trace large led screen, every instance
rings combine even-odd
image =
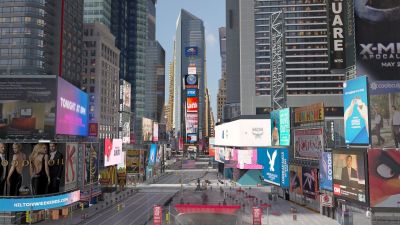
[[[319,170],[320,168],[319,175],[319,179],[320,189],[331,191],[333,191],[333,174],[332,157],[332,153],[328,152],[324,152],[320,154],[319,166]]]
[[[153,121],[150,119],[143,117],[142,120],[142,129],[143,141],[151,142],[153,138]]]
[[[296,193],[300,195],[303,195],[303,191],[302,174],[302,167],[300,166],[294,165],[290,165],[289,168],[289,181],[290,179],[289,191],[292,192]]]
[[[53,139],[55,132],[56,104],[56,89],[57,85],[56,76],[38,76],[38,78],[33,78],[30,76],[5,76],[0,79],[0,139],[12,139],[16,138],[33,139]]]
[[[271,120],[271,138],[272,138],[271,142],[272,146],[286,146],[290,145],[290,110],[291,109],[288,108],[284,109],[272,111],[270,116]]]
[[[367,76],[362,76],[351,80],[345,81],[343,84],[344,113],[345,137],[345,144],[369,144],[369,126],[368,101],[368,97]]]
[[[318,195],[319,190],[318,183],[318,171],[316,168],[304,167],[302,169],[302,175],[303,195],[311,199],[316,199]]]
[[[265,181],[272,184],[283,187],[289,187],[289,175],[288,154],[288,150],[283,148],[257,148],[257,162],[263,166],[262,175]]]
[[[257,163],[257,149],[245,149],[243,150],[236,150],[235,152],[237,155],[237,168],[242,169],[261,169],[264,167],[263,166]]]
[[[333,150],[333,173],[334,195],[340,198],[342,198],[360,202],[361,203],[367,203],[366,176],[366,153],[365,149],[348,149],[344,150]]]
[[[150,147],[148,162],[149,167],[150,166],[154,166],[156,162],[157,152],[157,144],[151,144]]]
[[[400,192],[400,151],[393,149],[382,150],[380,149],[370,149],[368,152],[368,165],[369,177],[370,199],[370,207],[377,207],[385,208],[389,207],[394,208],[399,208]]]
[[[88,95],[82,91],[78,88],[59,77],[58,79],[57,100],[56,127],[56,134],[88,136]]]
[[[123,162],[124,158],[123,159],[122,148],[122,139],[111,139],[107,138],[105,139],[104,152],[104,166],[110,166],[119,164]]]

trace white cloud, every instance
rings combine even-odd
[[[210,33],[206,35],[206,41],[207,45],[208,45],[212,46],[216,43],[217,39],[215,35],[211,33]]]

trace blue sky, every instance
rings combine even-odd
[[[212,109],[216,120],[216,106],[218,87],[218,81],[221,76],[221,60],[219,50],[219,39],[218,28],[224,26],[225,26],[225,0],[158,0],[156,6],[156,14],[157,18],[156,31],[157,39],[166,51],[166,102],[168,99],[168,89],[169,85],[168,78],[168,66],[172,59],[173,51],[173,44],[176,28],[176,23],[179,13],[182,8],[190,12],[197,17],[203,20],[205,28],[206,46],[207,56],[206,54],[207,66],[207,83],[210,95]]]

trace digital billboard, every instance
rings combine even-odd
[[[189,64],[188,69],[188,74],[197,74],[197,72],[196,65],[194,64]]]
[[[156,122],[154,122],[153,125],[153,135],[152,140],[153,142],[157,142],[159,138],[158,136],[159,134],[159,128],[158,130],[159,126],[157,125],[160,125]]]
[[[198,131],[198,114],[196,113],[187,113],[186,116],[186,122],[185,120],[186,126],[186,133],[197,133]]]
[[[302,170],[302,175],[303,195],[311,199],[316,199],[318,195],[319,191],[318,182],[318,170],[314,168],[307,167],[303,167]]]
[[[270,116],[271,120],[271,136],[272,140],[271,142],[272,146],[286,146],[290,145],[290,110],[291,109],[287,108],[286,109],[276,110],[271,112]]]
[[[369,144],[369,123],[368,116],[369,118],[368,105],[368,95],[367,76],[362,76],[354,79],[345,81],[343,84],[343,91],[344,111],[345,139],[345,144]]]
[[[198,56],[198,47],[194,46],[187,46],[189,47],[185,47],[185,56],[188,57]]]
[[[186,107],[187,105],[186,109],[187,113],[197,113],[198,111],[198,98],[196,97],[190,97],[186,98],[186,104],[187,102]]]
[[[290,181],[289,190],[290,192],[294,192],[300,195],[303,195],[303,191],[302,176],[302,167],[300,166],[294,165],[290,165],[289,168],[289,177]]]
[[[77,143],[13,143],[0,143],[0,196],[29,196],[33,195],[37,196],[41,195],[58,193],[75,189],[77,186]]]
[[[302,158],[307,159],[318,160],[320,155],[324,150],[324,135],[323,128],[312,128],[308,129],[296,129],[294,132],[294,156],[297,158]]]
[[[245,149],[243,150],[236,150],[235,152],[237,155],[237,166],[235,166],[239,169],[263,169],[263,166],[257,163],[257,149]]]
[[[289,167],[288,162],[289,158],[288,154],[288,150],[284,148],[257,148],[257,163],[263,165],[262,175],[265,181],[282,187],[289,187]]]
[[[42,210],[56,208],[64,207],[79,201],[80,199],[80,190],[72,192],[58,195],[42,197],[28,198],[0,198],[0,212],[14,212],[23,211]]]
[[[94,183],[97,183],[99,175],[99,163],[98,165],[99,159],[99,144],[95,143],[85,143],[84,145],[83,143],[84,155],[84,168],[83,172],[84,176],[84,185],[90,185]]]
[[[18,137],[26,139],[53,139],[55,132],[56,104],[57,85],[56,76],[36,76],[39,78],[32,78],[32,76],[6,76],[2,75],[0,79],[0,139],[14,139]]]
[[[400,31],[398,29],[394,29],[400,24],[399,1],[393,0],[354,0],[355,27],[356,45],[357,74],[366,74],[371,80],[394,80],[398,79],[399,73],[399,67],[400,63],[399,50]]]
[[[148,141],[148,142],[152,141],[153,137],[153,121],[150,119],[143,117],[142,120],[142,129],[143,141]]]
[[[309,123],[320,122],[324,121],[325,117],[324,108],[324,104],[325,103],[321,102],[316,104],[308,105],[303,107],[299,107],[294,109],[294,124],[297,126],[303,124]]]
[[[157,150],[157,144],[151,144],[150,147],[148,161],[148,165],[150,166],[154,166],[156,162]]]
[[[120,79],[120,87],[119,92],[120,90],[119,97],[119,111],[122,112],[126,112],[130,113],[131,111],[131,84],[128,82],[122,79]]]
[[[341,150],[333,150],[333,183],[334,195],[339,198],[342,198],[360,202],[361,203],[367,203],[366,176],[366,153],[365,149],[345,149]]]
[[[399,208],[400,184],[400,151],[393,149],[382,150],[380,149],[370,149],[368,152],[368,164],[369,178],[370,206],[373,207],[387,208],[388,207],[395,208]]]
[[[369,83],[370,104],[371,144],[373,147],[380,148],[384,147],[389,148],[399,147],[400,139],[400,80],[389,80],[385,81],[374,81]]]
[[[197,134],[198,133],[187,133],[186,136],[186,142],[189,143],[196,143],[198,141]]]
[[[143,150],[127,150],[126,155],[126,170],[127,174],[138,174],[142,172],[143,172],[143,167],[142,163],[143,155]]]
[[[88,134],[88,95],[84,92],[78,88],[66,81],[59,77],[58,79],[57,100],[56,127],[56,134],[87,136]]]
[[[119,127],[118,134],[120,139],[122,139],[122,142],[127,144],[130,143],[130,131],[131,117],[130,113],[124,112],[119,112]]]
[[[328,152],[323,152],[320,154],[319,167],[319,179],[320,189],[323,190],[333,191],[333,176],[332,153]]]
[[[224,147],[215,147],[215,161],[219,162],[224,163],[225,157],[225,151]]]
[[[186,90],[186,96],[189,97],[196,97],[197,95],[197,90],[199,89],[189,88],[187,89]]]
[[[122,147],[122,139],[115,139],[105,138],[104,151],[104,165],[105,167],[119,164],[123,162]]]
[[[195,74],[188,74],[190,75],[185,75],[185,88],[197,88],[198,84],[198,76]]]
[[[344,3],[343,1],[329,0],[327,6],[329,14],[329,20],[328,24],[329,24],[328,28],[330,40],[329,44],[330,68],[333,69],[346,69],[346,58],[345,39],[346,35],[345,35],[347,27],[345,21],[345,15],[346,15]],[[349,42],[352,40],[346,40]]]
[[[97,137],[98,135],[98,123],[89,123],[88,127],[89,126],[88,130],[89,128],[88,132],[88,136],[93,137]]]

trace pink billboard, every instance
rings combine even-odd
[[[257,150],[255,149],[244,149],[242,150],[236,150],[237,158],[237,168],[240,169],[263,169],[263,166],[259,164],[257,164]]]

